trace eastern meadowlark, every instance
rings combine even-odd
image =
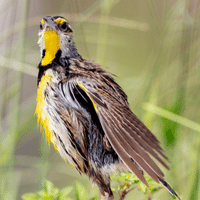
[[[122,170],[131,171],[147,186],[149,186],[143,175],[143,171],[147,173],[152,179],[164,186],[174,195],[180,199],[180,198],[164,179],[164,174],[155,163],[152,158],[156,160],[168,169],[168,167],[159,156],[167,160],[157,139],[137,117],[133,113],[128,106],[127,96],[119,85],[115,81],[112,76],[99,65],[91,61],[82,58],[75,46],[73,38],[73,32],[69,24],[66,19],[60,16],[48,16],[43,18],[40,23],[39,40],[38,42],[41,50],[41,61],[39,64],[38,84],[36,113],[41,124],[49,141],[52,142],[55,148],[65,160],[69,161],[79,172],[87,175],[99,187],[102,199],[113,199],[113,195],[110,186],[110,174],[115,171]]]

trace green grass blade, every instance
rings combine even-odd
[[[161,108],[149,103],[144,103],[143,105],[143,109],[144,109],[155,114],[170,120],[175,122],[181,125],[191,129],[195,131],[200,132],[200,124],[197,123],[193,121],[179,115],[173,113],[169,111],[162,108]]]

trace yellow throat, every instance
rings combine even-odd
[[[59,37],[55,30],[51,29],[47,29],[44,33],[43,38],[45,51],[45,55],[43,59],[42,57],[41,65],[44,66],[52,63],[53,59],[54,59],[57,52],[60,48],[60,42]]]

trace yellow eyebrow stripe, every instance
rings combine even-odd
[[[53,21],[55,21],[55,22],[60,24],[66,21],[67,20],[61,19],[63,18],[59,18]]]
[[[90,99],[93,105],[96,112],[97,114],[98,110],[97,112],[97,107],[95,103],[88,93],[90,92],[86,89],[88,88],[84,88],[86,87],[81,83],[78,82],[78,84],[86,93]]]
[[[44,20],[42,18],[41,23],[44,24]]]

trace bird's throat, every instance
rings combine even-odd
[[[41,65],[44,66],[50,64],[51,64],[55,57],[57,52],[60,48],[60,42],[58,34],[52,29],[47,29],[44,33],[43,39],[44,43],[45,53],[43,59],[42,57]]]

